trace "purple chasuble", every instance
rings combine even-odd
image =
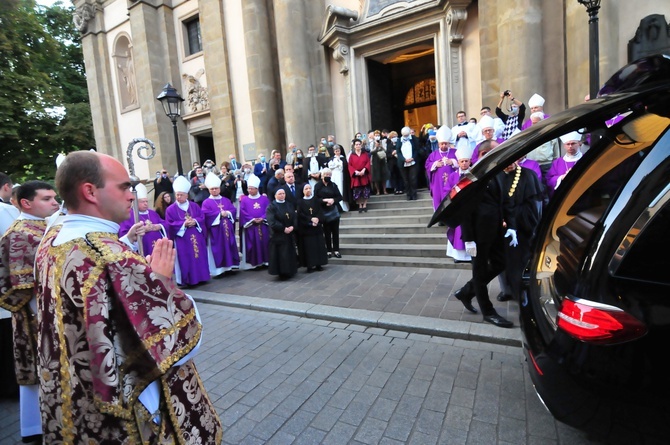
[[[519,162],[518,163],[520,167],[526,168],[533,171],[537,176],[540,183],[541,184],[543,183],[542,172],[539,164],[537,161],[526,158]]]
[[[252,268],[260,266],[269,262],[269,251],[270,231],[268,225],[265,223],[256,224],[251,222],[254,218],[261,218],[265,219],[266,210],[270,202],[266,196],[261,195],[258,199],[254,199],[247,196],[241,200],[239,205],[240,211],[239,222],[241,234],[244,244],[244,251],[246,266]]]
[[[148,221],[153,224],[157,224],[162,225],[162,230],[148,232],[142,236],[143,254],[148,255],[152,253],[155,244],[157,240],[162,238],[167,235],[166,229],[167,225],[165,221],[153,210],[149,209],[146,214],[139,213],[139,221]],[[124,237],[135,223],[133,210],[131,208],[129,219],[120,224],[119,233],[119,237]]]
[[[202,203],[202,209],[205,219],[205,223],[207,230],[207,239],[209,256],[210,272],[213,275],[218,275],[228,270],[239,267],[240,259],[235,234],[235,215],[237,211],[231,201],[225,197],[218,199],[210,196]],[[225,217],[220,215],[222,210],[229,211],[232,217]]]
[[[465,244],[461,237],[461,228],[462,227],[458,226],[455,228],[448,227],[447,232],[447,237],[454,249],[458,250],[465,251]],[[443,190],[445,197],[449,192],[458,182],[461,174],[460,169],[458,169],[450,174],[447,180],[447,182]]]
[[[177,260],[178,264],[177,281],[179,285],[193,285],[210,280],[207,254],[206,231],[203,215],[200,206],[193,202],[189,201],[188,211],[181,210],[176,202],[170,205],[166,210],[166,221],[168,225],[168,237],[174,241],[177,252]],[[185,231],[181,232],[187,214],[197,221],[198,225],[191,227],[183,227]]]
[[[551,165],[550,169],[547,171],[546,176],[547,191],[550,198],[552,197],[555,190],[557,186],[560,176],[566,173],[575,165],[577,161],[568,162],[562,157],[561,157],[554,160]]]
[[[458,165],[456,161],[456,167],[449,166],[438,167],[433,171],[430,170],[435,162],[443,158],[453,159],[457,161],[455,152],[456,152],[455,148],[450,148],[445,152],[443,152],[439,149],[431,153],[428,157],[425,164],[426,173],[428,177],[429,181],[430,190],[433,202],[433,208],[436,209],[442,201],[445,195],[443,192],[445,185],[444,175],[448,175],[458,169]]]

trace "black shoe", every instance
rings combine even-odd
[[[508,301],[513,299],[512,295],[506,294],[502,293],[504,292],[500,292],[497,297],[496,297],[499,302],[503,302]]]
[[[337,258],[342,258],[342,255],[337,251],[332,254]]]
[[[327,256],[329,259],[332,258],[333,255],[330,251],[329,253],[328,251]]]
[[[363,209],[361,208],[359,208],[358,211],[358,213],[363,213]]]
[[[461,289],[454,294],[455,298],[459,300],[464,305],[465,309],[474,314],[478,312],[476,308],[472,304],[472,300],[474,296],[470,294],[466,294],[462,287]]]
[[[499,315],[499,314],[496,313],[491,315],[485,316],[483,318],[484,321],[495,325],[499,327],[508,328],[509,328],[513,327],[513,323]]]
[[[307,267],[307,268],[306,272],[308,273],[312,273],[314,270],[315,269],[311,267]]]
[[[363,207],[363,212],[367,213],[368,210],[366,206],[364,209]]]
[[[323,271],[323,267],[320,265],[319,265],[315,267],[315,270],[318,271]]]

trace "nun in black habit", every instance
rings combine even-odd
[[[268,271],[270,275],[278,275],[280,279],[286,279],[292,277],[297,273],[298,263],[295,240],[295,231],[297,227],[297,213],[295,207],[290,203],[285,200],[286,196],[286,191],[282,188],[278,188],[275,193],[275,199],[268,207],[266,211],[266,219],[271,231],[271,235],[269,243],[269,262]]]
[[[323,222],[324,218],[320,200],[315,200],[311,185],[307,182],[303,187],[303,198],[298,201],[298,226],[299,228],[298,239],[300,266],[307,268],[307,272],[309,273],[315,270],[319,271],[323,270],[322,266],[328,264],[328,259],[323,227]]]

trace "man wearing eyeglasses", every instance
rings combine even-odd
[[[505,124],[501,119],[491,113],[491,107],[485,106],[480,109],[480,122],[477,124],[478,128],[484,130],[481,124],[481,120],[486,116],[493,118],[493,123],[494,133],[493,138],[499,143],[503,143],[502,137],[502,133],[504,129]],[[477,143],[479,143],[486,139],[481,133],[476,133],[478,134]]]

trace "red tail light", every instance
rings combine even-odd
[[[573,301],[567,298],[563,300],[562,307],[558,315],[558,326],[570,335],[584,342],[599,344],[615,344],[629,341],[644,336],[647,332],[647,327],[637,319],[619,308],[613,306],[582,300]]]

